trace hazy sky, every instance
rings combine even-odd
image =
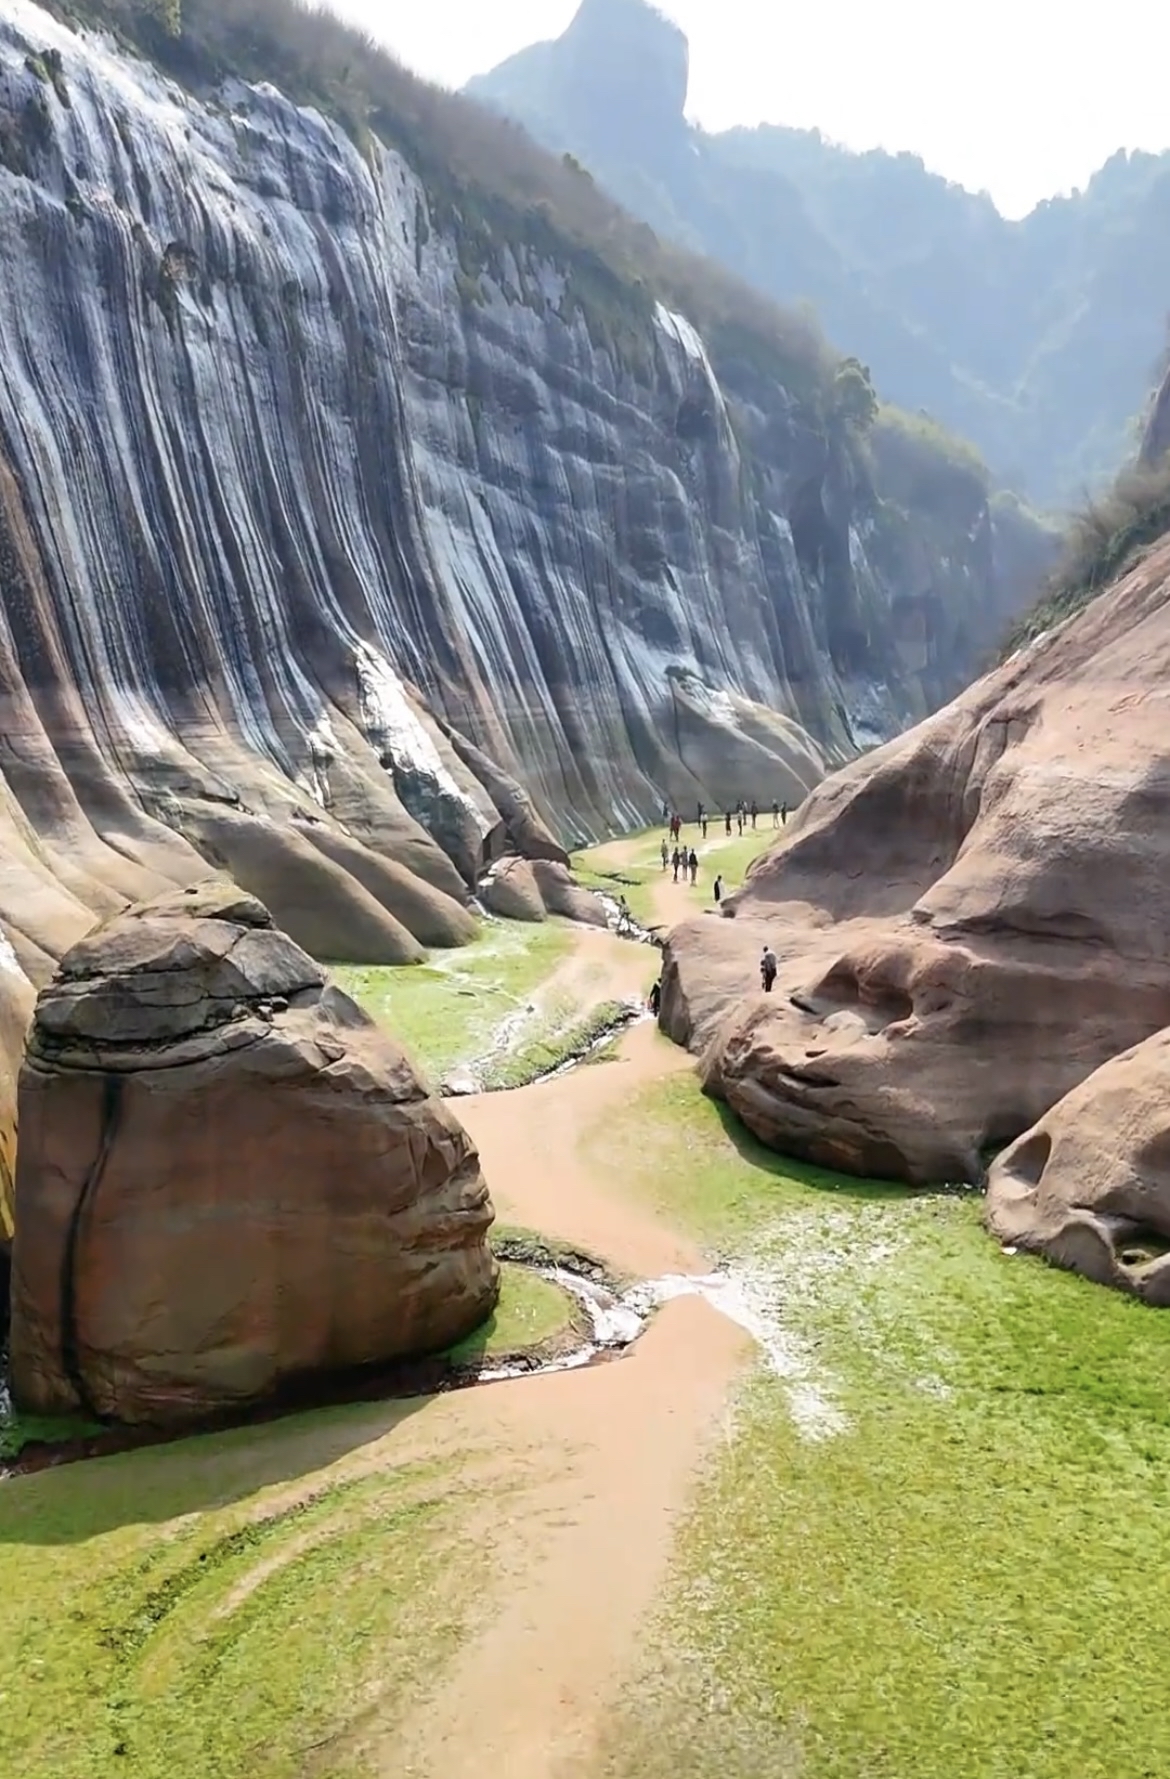
[[[1167,97],[1170,11],[1161,0],[1114,0],[1078,7],[1059,0],[984,0],[959,7],[954,0],[727,0],[661,0],[660,9],[681,23],[691,40],[691,115],[711,130],[767,120],[820,129],[850,146],[914,150],[934,169],[972,189],[988,189],[1007,215],[1022,215],[1039,200],[1078,185],[1117,148],[1170,148],[1170,101]],[[419,72],[454,87],[532,41],[558,35],[576,11],[577,0],[333,0],[336,10],[361,23]]]

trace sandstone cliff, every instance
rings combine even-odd
[[[360,149],[341,128],[266,87],[208,81],[187,35],[168,51],[203,96],[23,0],[2,0],[0,21],[0,565],[5,595],[0,649],[6,870],[0,878],[0,919],[27,970],[39,976],[91,917],[212,863],[267,894],[292,860],[302,905],[360,904],[368,953],[410,954],[377,909],[413,931],[369,851],[457,901],[502,810],[485,759],[578,837],[651,814],[660,796],[722,798],[763,780],[796,797],[835,759],[919,716],[963,680],[1014,598],[979,483],[958,485],[921,526],[912,495],[882,500],[844,429],[827,426],[821,390],[788,388],[747,335],[725,340],[718,368],[690,322],[569,249],[546,213],[516,242],[369,135]],[[293,931],[316,949],[335,935]]]
[[[926,1182],[980,1179],[984,1153],[1020,1135],[1091,1072],[1170,1023],[1170,539],[1162,539],[1118,584],[1077,617],[1042,636],[926,723],[826,780],[803,807],[781,843],[755,865],[727,920],[699,919],[671,938],[664,981],[662,1024],[700,1053],[704,1080],[768,1143],[846,1171]],[[780,953],[780,977],[773,995],[753,991],[756,962],[766,942]]]

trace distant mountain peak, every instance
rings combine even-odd
[[[567,111],[596,117],[603,113],[620,134],[678,131],[683,124],[689,84],[689,41],[681,28],[646,0],[582,0],[577,12],[560,38],[523,49],[490,73],[468,82],[468,93],[507,107],[523,95],[553,116]]]

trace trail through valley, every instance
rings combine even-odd
[[[493,1770],[514,1779],[585,1778],[610,1705],[628,1672],[639,1629],[666,1574],[675,1524],[688,1505],[697,1466],[721,1425],[730,1387],[752,1350],[748,1336],[699,1297],[666,1304],[640,1342],[623,1359],[583,1372],[523,1379],[439,1399],[399,1429],[394,1461],[414,1462],[452,1441],[501,1456],[523,1477],[498,1519],[488,1512],[482,1529],[494,1556],[498,1581],[474,1614],[478,1629],[403,1725],[373,1724],[355,1753],[388,1779],[473,1779]],[[706,1271],[703,1254],[591,1167],[585,1138],[647,1082],[691,1065],[647,1021],[626,1034],[616,1060],[518,1090],[463,1099],[457,1108],[480,1148],[500,1220],[580,1243],[626,1274],[649,1278]],[[558,976],[588,985],[594,999],[646,994],[658,964],[654,949],[583,929]],[[654,918],[667,926],[694,910],[693,893],[666,874],[653,884]],[[618,842],[595,856],[601,869],[619,871],[634,859],[639,842]]]

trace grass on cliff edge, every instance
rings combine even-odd
[[[1024,1257],[1005,1257],[983,1232],[977,1195],[908,1193],[816,1173],[763,1151],[683,1076],[648,1090],[595,1139],[595,1161],[732,1260],[781,1368],[751,1380],[685,1529],[646,1665],[614,1719],[597,1779],[940,1779],[1150,1779],[1170,1771],[1170,1722],[1160,1708],[1170,1611],[1164,1583],[1170,1544],[1170,1318]]]

